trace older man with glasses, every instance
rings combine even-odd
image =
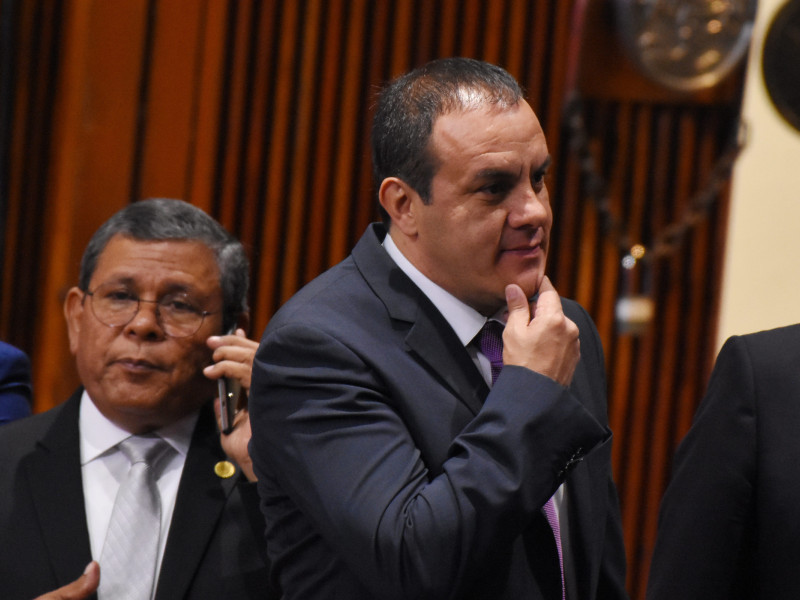
[[[268,583],[263,527],[247,449],[250,431],[246,409],[238,413],[232,433],[219,436],[213,410],[218,378],[232,378],[247,391],[256,343],[246,339],[248,264],[242,245],[204,212],[179,200],[156,199],[134,203],[116,214],[95,233],[82,258],[79,285],[68,291],[64,305],[70,345],[83,386],[63,404],[43,414],[5,426],[0,434],[0,532],[0,597],[29,599],[57,588],[48,598],[88,598],[97,591],[98,599],[268,598],[277,596]]]

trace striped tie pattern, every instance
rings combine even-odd
[[[171,446],[159,437],[131,436],[117,445],[131,463],[131,467],[117,494],[100,559],[101,579],[98,594],[99,600],[151,600],[156,579],[156,561],[159,547],[161,523],[161,502],[153,468],[159,459]]]

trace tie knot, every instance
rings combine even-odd
[[[490,320],[485,323],[480,333],[479,340],[480,350],[489,361],[491,366],[492,383],[494,383],[499,375],[503,365],[503,347],[502,334],[504,326],[496,321]]]
[[[163,453],[168,449],[169,445],[166,441],[157,436],[132,436],[119,443],[119,447],[132,464],[141,463],[143,462],[149,466],[153,466]]]

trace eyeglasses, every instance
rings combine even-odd
[[[170,293],[156,300],[143,300],[127,287],[121,284],[112,282],[99,285],[94,291],[86,291],[84,296],[89,298],[89,304],[94,315],[102,323],[110,327],[120,327],[128,324],[139,312],[141,303],[156,303],[156,317],[165,334],[174,338],[189,337],[199,330],[206,316],[221,311],[204,311],[197,307],[197,302],[190,296],[183,292]]]

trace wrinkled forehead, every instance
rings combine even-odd
[[[92,283],[96,285],[110,281],[123,281],[140,286],[152,286],[156,288],[180,286],[201,290],[206,293],[212,293],[220,288],[220,273],[213,250],[203,242],[192,240],[140,240],[126,236],[114,236],[99,255],[97,264],[92,277]]]

